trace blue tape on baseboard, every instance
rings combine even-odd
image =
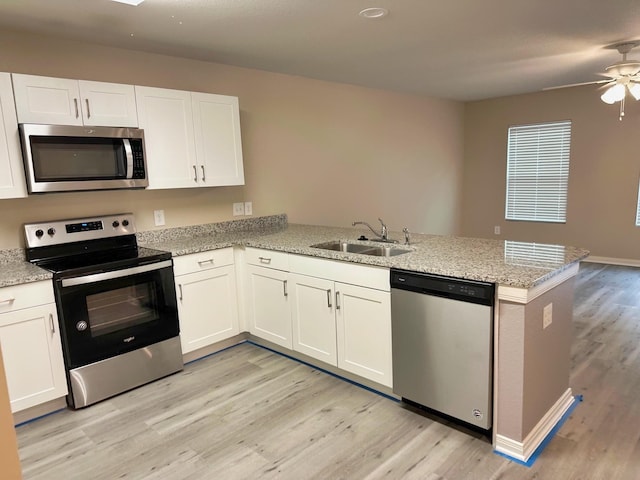
[[[520,460],[498,451],[494,450],[494,453],[503,457],[513,462],[530,468],[535,462],[541,453],[558,431],[571,414],[578,404],[583,401],[583,395],[576,395],[573,402],[567,410],[556,424],[541,443],[531,456],[527,462]]]

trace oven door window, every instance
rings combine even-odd
[[[39,182],[73,181],[78,180],[109,180],[126,178],[126,155],[123,140],[114,138],[66,137],[44,136],[31,136],[30,140],[35,180]]]
[[[124,276],[118,278],[64,287],[60,279],[56,283],[64,349],[69,368],[74,368],[140,348],[177,336],[179,329],[173,272],[171,267]]]
[[[159,322],[160,314],[156,289],[154,283],[144,283],[142,284],[135,284],[98,293],[87,295],[86,302],[88,321],[88,327],[93,338],[119,331],[142,326],[149,323]]]

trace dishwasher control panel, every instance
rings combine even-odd
[[[494,284],[469,280],[465,280],[448,277],[428,274],[391,269],[391,288],[413,291],[419,293],[428,294],[475,303],[487,305],[494,305],[495,288]]]

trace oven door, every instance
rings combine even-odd
[[[139,265],[133,267],[79,276],[58,278],[56,282],[56,293],[66,359],[68,368],[72,369],[144,347],[177,336],[179,329],[172,260]]]

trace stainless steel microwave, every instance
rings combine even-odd
[[[19,126],[27,184],[29,193],[41,193],[117,189],[144,188],[148,186],[143,130],[134,128],[20,124]]]

